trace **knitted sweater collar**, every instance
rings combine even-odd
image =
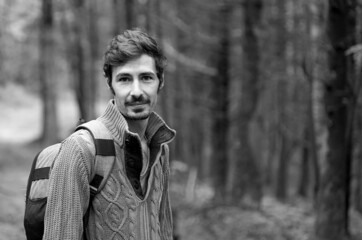
[[[138,137],[138,135],[129,131],[128,125],[126,120],[122,114],[119,111],[115,105],[114,100],[110,100],[105,111],[98,119],[99,120],[104,123],[113,136],[114,140],[121,146],[123,146],[124,140],[126,135],[132,135]],[[149,118],[147,127],[145,132],[145,136],[148,141],[148,145],[156,145],[164,143],[170,143],[174,138],[176,133],[174,129],[169,128],[161,117],[154,112],[152,112]]]

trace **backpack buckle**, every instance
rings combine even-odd
[[[93,199],[96,194],[97,194],[98,190],[97,188],[91,185],[90,186],[90,198]]]

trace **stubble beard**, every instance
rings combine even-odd
[[[150,108],[151,102],[150,100],[141,96],[140,98],[136,99],[132,99],[131,101],[127,102],[125,102],[125,108],[131,107],[131,109],[129,109],[131,113],[132,114],[125,113],[124,116],[127,120],[131,120],[135,121],[140,120],[145,120],[149,118],[150,114],[150,109],[147,109],[148,107]],[[132,109],[132,105],[135,103],[143,104],[146,106],[141,107],[141,109]],[[145,108],[147,108],[146,109],[142,109]]]
[[[136,121],[139,120],[145,120],[149,118],[150,114],[150,109],[147,108],[149,107],[144,106],[146,107],[142,107],[139,109],[136,107],[135,109],[131,107],[132,108],[127,110],[123,115],[126,118],[124,119]],[[145,102],[146,105],[149,105],[149,102]],[[127,103],[126,105],[126,109],[129,108],[130,106],[127,107]]]
[[[135,115],[137,116],[131,116],[127,114],[122,114],[126,120],[130,120],[135,121],[144,120],[148,119],[150,115],[149,113],[144,113],[146,114]]]

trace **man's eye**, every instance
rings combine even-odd
[[[144,75],[146,76],[142,76],[142,80],[146,81],[150,81],[153,80],[153,77],[148,75]]]
[[[130,81],[130,78],[126,77],[122,77],[117,80],[120,82],[126,82]]]

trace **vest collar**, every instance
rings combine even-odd
[[[122,147],[125,139],[127,135],[132,135],[139,138],[137,134],[130,132],[128,126],[126,119],[124,117],[119,111],[115,105],[114,100],[110,100],[105,111],[98,119],[99,120],[104,123],[113,136],[114,140]],[[167,143],[171,142],[174,138],[176,133],[173,129],[169,128],[162,118],[154,112],[152,112],[149,118],[147,127],[145,132],[145,136],[148,141],[148,145],[158,145],[163,143]]]

